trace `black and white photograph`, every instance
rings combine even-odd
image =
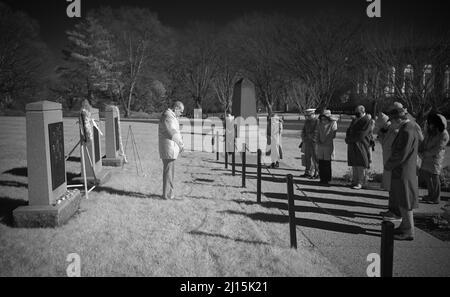
[[[154,288],[163,289],[175,296],[237,295],[256,296],[277,296],[282,279],[294,286],[301,277],[339,278],[450,277],[450,2],[441,0],[420,1],[362,0],[240,0],[0,0],[0,277],[147,277]]]

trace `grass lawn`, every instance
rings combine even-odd
[[[123,168],[107,168],[114,171],[113,178],[89,195],[89,200],[83,200],[79,212],[63,227],[52,229],[22,229],[12,227],[11,211],[16,207],[27,204],[26,147],[25,118],[0,118],[0,249],[0,276],[65,276],[68,263],[65,258],[71,253],[78,253],[81,258],[81,276],[342,276],[341,272],[300,234],[298,238],[298,250],[289,249],[289,225],[284,222],[269,222],[252,220],[251,216],[238,214],[267,213],[280,214],[278,209],[267,209],[255,204],[255,180],[249,180],[247,189],[240,188],[240,176],[233,177],[222,170],[224,165],[215,163],[215,154],[188,151],[176,163],[176,193],[185,200],[181,201],[160,201],[162,178],[162,165],[158,153],[157,125],[149,123],[132,123],[146,176],[137,175],[133,158],[129,155],[130,163]],[[66,154],[75,144],[78,129],[74,119],[64,119]],[[70,177],[80,172],[80,165],[76,162],[67,162],[66,168]],[[294,150],[288,153],[294,162],[298,162]],[[122,132],[125,136],[129,123],[122,123]]]

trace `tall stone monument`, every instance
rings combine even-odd
[[[258,147],[258,122],[257,117],[256,94],[254,84],[249,80],[245,78],[242,78],[235,84],[233,94],[232,113],[235,118],[236,130],[236,139],[237,137],[236,148],[240,151],[243,143],[247,143],[247,149],[252,152],[256,152]]]
[[[26,126],[27,160],[28,184],[28,206],[19,207],[13,211],[14,220],[17,227],[53,227],[61,225],[65,222],[76,212],[79,207],[81,195],[79,190],[67,191],[64,145],[64,131],[62,117],[62,106],[58,103],[47,101],[41,101],[28,104],[26,107]]]
[[[101,138],[99,130],[95,127],[92,127],[93,131],[93,139],[86,142],[87,152],[88,150],[89,155],[85,154],[85,159],[86,179],[89,184],[93,184],[98,185],[102,184],[107,181],[110,176],[109,171],[103,169],[102,162]],[[100,123],[99,110],[96,108],[91,108],[91,115],[92,119],[98,123]],[[84,179],[84,173],[81,169],[81,181],[85,180]],[[82,149],[81,145],[79,149]]]
[[[105,143],[106,157],[102,161],[102,166],[109,166],[118,167],[122,166],[123,160],[119,155],[120,149],[120,127],[118,109],[116,106],[110,106],[112,105],[106,107],[105,114]]]

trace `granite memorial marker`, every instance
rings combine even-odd
[[[123,159],[119,156],[120,148],[120,142],[119,119],[118,108],[115,106],[107,106],[105,112],[105,141],[106,157],[102,161],[103,166],[111,166],[118,167],[122,166]]]
[[[62,106],[58,103],[47,101],[41,101],[28,104],[26,107],[26,126],[27,160],[28,184],[28,206],[17,207],[13,212],[14,221],[17,227],[53,227],[61,225],[69,219],[77,210],[79,206],[81,198],[81,194],[79,190],[67,191],[64,145],[64,140],[62,114]]]

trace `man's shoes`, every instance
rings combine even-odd
[[[412,241],[414,240],[414,236],[410,235],[411,234],[402,233],[400,234],[394,234],[393,238],[396,240],[403,241]]]
[[[388,211],[386,212],[381,212],[380,214],[383,218],[384,221],[397,221],[402,219],[401,216],[398,216],[391,212],[392,211]]]
[[[420,202],[424,203],[428,203],[430,201],[428,196],[423,196],[420,201]]]
[[[356,184],[358,185],[354,185],[352,188],[352,189],[357,190],[361,190],[362,189],[362,185],[360,184]]]
[[[441,203],[439,201],[435,201],[427,200],[426,202],[427,204],[431,204],[436,205]]]
[[[175,196],[170,198],[167,200],[180,201],[184,200],[184,198],[180,197],[175,197]]]
[[[315,175],[312,175],[308,178],[311,179],[318,179],[319,177],[319,175],[317,174],[313,174]]]
[[[312,176],[310,174],[305,173],[299,177],[303,178],[309,178]]]
[[[321,181],[323,180],[319,181],[319,184],[320,186],[329,187],[330,185],[328,181]]]

